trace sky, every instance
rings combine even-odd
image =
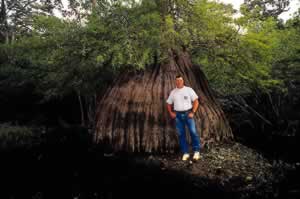
[[[280,17],[282,19],[285,21],[289,18],[290,18],[293,13],[297,11],[300,6],[300,0],[290,0],[290,2],[289,11],[281,14]],[[240,6],[244,1],[245,0],[218,0],[216,1],[223,2],[228,4],[232,4],[234,8],[238,10]]]

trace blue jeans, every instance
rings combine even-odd
[[[182,153],[189,153],[189,147],[186,140],[185,125],[188,127],[192,141],[192,147],[194,152],[196,151],[200,151],[200,138],[197,132],[197,131],[194,119],[188,117],[189,112],[181,113],[176,112],[176,127],[179,137],[179,142]]]

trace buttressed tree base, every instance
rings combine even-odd
[[[175,88],[175,78],[178,74],[182,75],[185,81],[185,85],[193,88],[200,98],[200,104],[197,112],[195,118],[197,129],[200,136],[202,148],[214,143],[230,140],[233,137],[231,129],[222,109],[212,94],[205,76],[199,66],[192,64],[189,54],[185,51],[177,52],[170,50],[168,59],[163,63],[154,65],[151,69],[148,69],[140,73],[122,73],[115,82],[106,92],[98,103],[96,119],[95,142],[103,144],[107,144],[112,147],[114,151],[143,152],[173,152],[179,149],[178,139],[174,121],[169,117],[166,107],[166,100],[171,90]]]

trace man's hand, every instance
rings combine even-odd
[[[176,117],[176,113],[174,112],[170,112],[170,117],[173,119],[177,118]]]
[[[188,115],[189,118],[193,118],[194,117],[194,113],[192,112],[191,111]]]

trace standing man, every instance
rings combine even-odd
[[[182,76],[178,75],[176,78],[176,88],[172,90],[167,100],[167,109],[171,118],[176,120],[176,127],[179,137],[179,142],[181,150],[183,154],[182,160],[185,161],[189,159],[189,147],[186,140],[185,125],[188,127],[192,141],[192,148],[194,152],[193,159],[198,161],[200,158],[200,140],[195,124],[194,115],[199,105],[198,99],[197,95],[193,89],[184,85],[184,81]],[[173,112],[172,105],[175,107]]]

